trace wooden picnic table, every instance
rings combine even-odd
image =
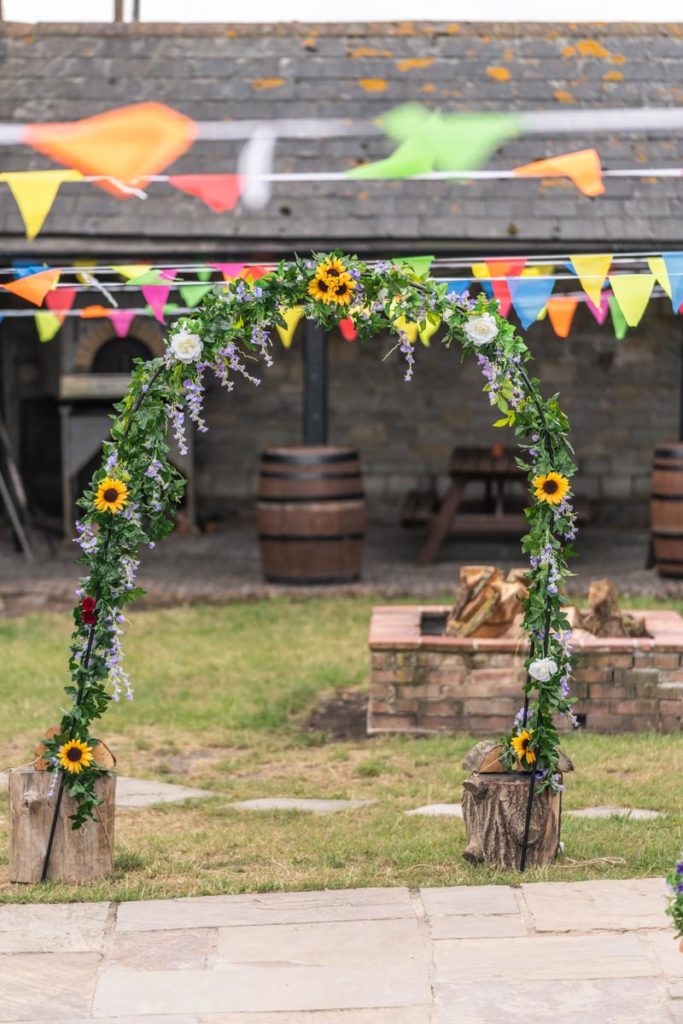
[[[518,510],[509,510],[505,485],[517,482],[524,482],[526,478],[524,471],[517,466],[512,452],[501,445],[495,445],[488,449],[472,447],[457,447],[453,449],[449,463],[450,484],[430,522],[426,539],[418,559],[418,564],[427,565],[432,563],[439,549],[449,532],[456,532],[462,534],[497,535],[521,533],[525,524],[524,515]],[[485,485],[485,511],[473,513],[458,513],[468,484],[476,481],[483,481]]]

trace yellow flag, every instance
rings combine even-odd
[[[570,260],[584,290],[595,306],[600,307],[601,301],[601,290],[612,262],[612,256],[608,254],[570,255]]]
[[[489,269],[487,263],[473,263],[471,266],[472,272],[475,278],[481,279],[482,278],[488,278],[490,275]]]
[[[423,329],[419,331],[419,336],[420,340],[425,347],[429,347],[431,338],[438,330],[441,325],[441,319],[439,318],[435,323],[427,319],[426,325]]]
[[[672,298],[672,288],[665,262],[661,256],[648,258],[648,264],[649,268],[657,281],[670,299]]]
[[[419,325],[414,322],[408,322],[404,316],[399,316],[392,324],[400,331],[407,335],[408,339],[411,344],[415,343],[418,337],[419,331]]]
[[[640,321],[647,306],[655,281],[654,275],[648,274],[623,274],[610,276],[609,281],[616,299],[626,322],[631,327],[635,327]]]
[[[285,329],[277,324],[276,329],[283,345],[287,350],[291,347],[296,329],[302,318],[304,313],[304,306],[295,306],[286,310],[279,310],[287,325]]]
[[[38,235],[53,205],[61,184],[67,181],[82,180],[83,175],[79,171],[66,169],[53,169],[55,170],[37,171],[7,172],[0,175],[0,180],[7,183],[12,193],[24,224],[27,239],[32,240]]]
[[[35,321],[38,337],[41,342],[48,342],[52,340],[61,327],[64,317],[48,311],[42,311],[35,314]]]
[[[117,265],[110,268],[127,279],[129,279],[140,276],[152,270],[152,265]]]

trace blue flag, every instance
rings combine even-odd
[[[683,303],[683,252],[661,253],[668,274],[671,286],[671,296],[674,313],[678,313]]]
[[[525,331],[537,319],[538,315],[545,306],[552,293],[555,282],[555,278],[529,277],[524,278],[516,277],[507,279],[512,304]]]

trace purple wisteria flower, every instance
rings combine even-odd
[[[167,406],[167,415],[172,428],[173,435],[177,443],[180,454],[187,455],[189,450],[185,430],[185,414],[180,406],[174,404]]]
[[[79,520],[76,520],[75,527],[77,535],[74,540],[85,554],[92,554],[97,550],[99,542],[97,535],[94,533],[92,524],[88,523],[83,523]]]
[[[200,374],[197,380],[186,379],[183,383],[186,398],[188,413],[190,418],[200,432],[207,432],[208,428],[202,416],[202,410],[204,395],[204,388],[203,381]]]
[[[163,467],[163,465],[158,459],[154,459],[150,464],[145,472],[145,476],[161,484],[162,480],[160,473]]]
[[[404,357],[407,364],[407,367],[404,379],[407,383],[413,378],[415,360],[413,352],[413,347],[407,334],[403,331],[399,331],[399,344],[400,350]]]

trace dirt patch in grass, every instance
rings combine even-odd
[[[305,722],[304,730],[308,732],[321,732],[326,734],[329,739],[340,740],[360,740],[367,739],[367,712],[369,696],[367,691],[353,690],[345,690],[332,696],[323,697]]]

